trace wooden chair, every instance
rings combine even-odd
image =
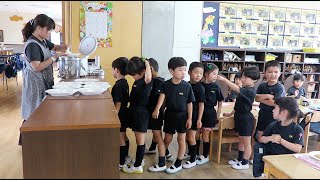
[[[210,150],[209,154],[211,158],[212,161],[213,159],[212,153],[213,145],[212,147],[213,141],[217,141],[217,163],[220,163],[221,150],[222,144],[229,144],[229,148],[228,149],[230,153],[231,149],[232,143],[239,143],[238,134],[235,130],[234,132],[235,123],[234,125],[234,118],[233,116],[231,117],[224,117],[220,119],[216,130],[211,131],[210,136]]]
[[[312,121],[311,114],[310,114],[306,116],[305,121],[308,125],[304,128],[304,146],[300,152],[301,153],[307,153],[308,146],[308,142],[311,131],[310,133],[310,123],[308,123]]]

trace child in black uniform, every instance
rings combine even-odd
[[[192,120],[192,124],[191,129],[187,130],[187,141],[190,158],[187,162],[183,164],[183,168],[191,168],[195,166],[196,164],[197,147],[196,142],[196,133],[198,137],[199,135],[198,131],[202,126],[202,117],[204,109],[204,103],[206,99],[205,92],[205,90],[201,83],[201,81],[203,77],[204,67],[202,63],[198,62],[192,62],[189,67],[190,83],[192,87],[196,102],[193,102]]]
[[[153,172],[157,172],[164,171],[167,169],[165,162],[165,145],[163,141],[162,135],[163,115],[163,108],[160,108],[158,119],[154,119],[152,118],[152,114],[157,104],[160,94],[161,89],[164,82],[163,78],[159,77],[158,72],[159,68],[158,64],[156,60],[152,58],[150,58],[146,60],[149,61],[149,62],[151,69],[153,79],[152,80],[153,86],[150,94],[148,106],[149,112],[149,122],[148,129],[151,129],[153,134],[152,143],[150,147],[150,148],[145,150],[145,153],[149,153],[153,152],[156,153],[155,148],[156,150],[156,145],[158,144],[159,159],[159,163],[153,166],[149,167],[149,171]]]
[[[167,149],[176,131],[178,132],[177,138],[179,147],[178,154],[176,161],[172,166],[166,169],[166,173],[175,173],[183,169],[181,164],[186,148],[185,144],[186,134],[186,130],[190,128],[192,123],[192,104],[195,100],[191,85],[183,80],[185,76],[187,67],[187,62],[181,57],[174,57],[169,60],[168,64],[168,68],[173,77],[170,79],[164,82],[158,102],[156,107],[152,115],[154,119],[158,118],[160,108],[166,99],[165,106],[166,108],[164,118],[164,129],[165,135],[164,142]]]
[[[262,134],[265,129],[271,122],[275,121],[275,119],[273,119],[272,112],[275,106],[274,101],[275,99],[286,96],[285,95],[285,90],[284,85],[280,83],[279,84],[278,79],[280,75],[280,70],[281,68],[279,62],[275,60],[272,61],[268,61],[265,66],[265,76],[267,80],[267,82],[263,82],[258,86],[255,100],[260,103],[259,108],[260,108],[258,116],[258,120],[256,130],[257,130],[258,138],[258,142]]]
[[[228,99],[227,97],[227,102],[235,102],[237,97],[237,93],[238,94],[236,91],[232,90],[231,91],[229,94]],[[237,72],[235,75],[234,81],[237,86],[242,87],[241,78],[241,72]]]
[[[142,161],[144,156],[145,150],[145,134],[147,130],[149,122],[148,99],[152,88],[152,76],[150,66],[148,61],[144,61],[139,57],[132,57],[129,62],[127,66],[127,71],[129,75],[133,76],[135,81],[133,84],[132,89],[130,93],[130,98],[129,115],[131,122],[131,127],[135,134],[137,147],[136,154],[136,159],[134,165],[124,165],[121,171],[128,173],[143,173]]]
[[[273,111],[273,118],[278,120],[269,124],[264,131],[262,136],[260,139],[260,143],[256,143],[255,146],[260,146],[260,151],[255,147],[255,152],[257,150],[259,155],[254,155],[254,160],[253,173],[254,177],[258,177],[262,175],[264,168],[264,163],[262,159],[263,155],[271,155],[288,154],[299,153],[304,145],[304,132],[302,127],[298,124],[294,122],[297,116],[299,111],[299,107],[295,98],[289,97],[282,97],[275,100],[275,107]]]
[[[202,118],[202,129],[201,129],[203,144],[203,154],[198,157],[196,161],[197,165],[199,165],[204,164],[209,162],[209,152],[210,146],[209,137],[210,131],[214,128],[218,118],[220,117],[221,107],[222,107],[222,103],[224,99],[220,86],[216,83],[214,82],[216,81],[219,69],[218,68],[215,64],[211,63],[205,63],[204,66],[204,80],[202,84],[205,89],[205,93],[206,99],[204,105],[204,110]],[[216,111],[215,107],[218,103],[218,110]]]
[[[115,60],[112,63],[113,73],[113,77],[117,79],[116,80],[115,84],[112,89],[111,93],[113,100],[115,106],[121,123],[120,134],[120,158],[119,169],[121,170],[123,166],[125,163],[125,159],[128,154],[129,146],[129,142],[128,138],[126,134],[126,128],[128,127],[127,116],[127,107],[129,99],[129,86],[127,80],[125,79],[126,71],[126,67],[128,63],[128,59],[125,57],[120,57]]]
[[[237,169],[249,169],[249,158],[251,154],[251,137],[253,132],[254,126],[254,117],[251,112],[253,103],[256,95],[256,91],[254,87],[254,83],[260,78],[260,73],[259,69],[255,66],[250,66],[244,68],[241,74],[241,81],[244,87],[240,87],[222,76],[218,76],[218,80],[219,79],[227,84],[230,88],[238,93],[234,109],[231,113],[225,113],[222,115],[229,117],[234,115],[235,125],[236,129],[239,134],[238,155],[238,159],[228,161],[228,163],[232,165],[232,168]]]
[[[306,96],[306,92],[304,88],[302,86],[305,80],[304,76],[301,74],[295,74],[293,80],[293,86],[290,87],[287,91],[287,96],[289,97],[293,97],[297,99],[298,99],[302,98],[303,100],[307,99],[304,97]]]

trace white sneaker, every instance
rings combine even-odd
[[[143,173],[143,168],[142,166],[136,167],[135,167],[132,165],[124,165],[122,169],[123,172],[128,173],[132,173],[139,174]]]
[[[200,155],[196,161],[197,166],[198,165],[201,165],[209,162],[209,155],[206,159],[203,155]]]
[[[253,164],[253,159],[250,159],[249,162],[252,166]]]
[[[164,171],[168,168],[167,167],[166,165],[161,167],[160,168],[158,164],[155,165],[150,167],[149,168],[148,170],[152,172],[159,172]]]
[[[188,169],[193,167],[197,165],[196,161],[195,161],[191,163],[190,161],[186,161],[182,166],[183,168]]]
[[[239,163],[231,165],[233,166],[231,167],[238,170],[242,170],[249,169],[249,163],[245,165],[242,165],[240,161]]]
[[[128,163],[126,163],[133,166],[135,162],[135,159],[133,159]],[[144,166],[145,164],[145,159],[143,159],[141,165]]]
[[[119,163],[119,170],[121,170],[122,169],[124,165],[120,165]]]
[[[125,164],[129,164],[132,160],[130,156],[129,155],[125,157]]]
[[[240,162],[241,164],[241,161],[239,161],[236,159],[231,159],[233,160],[229,160],[228,163],[229,165],[233,165],[239,163]]]
[[[170,162],[174,162],[174,158],[172,154],[168,154],[167,156],[166,154],[166,161]]]
[[[153,150],[145,149],[145,154],[156,154],[157,152],[156,148],[155,150]]]
[[[185,155],[184,153],[184,156],[182,160],[188,160],[190,157],[190,155],[186,153]]]
[[[182,166],[180,165],[179,167],[175,167],[174,164],[172,166],[166,169],[166,173],[172,174],[182,170]]]

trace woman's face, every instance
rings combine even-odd
[[[38,28],[37,32],[39,36],[43,39],[49,39],[50,35],[50,34],[52,30],[48,30],[47,27],[42,27],[38,26]]]

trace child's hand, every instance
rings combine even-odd
[[[299,94],[299,90],[295,90],[295,94],[294,92],[295,96],[296,98]]]
[[[275,143],[280,144],[281,140],[281,136],[278,134],[274,134],[270,137],[272,138],[272,143]]]
[[[197,123],[197,128],[201,129],[200,128],[202,127],[202,123],[201,120],[198,120]]]
[[[270,94],[265,94],[267,100],[273,100],[274,99],[274,95]]]
[[[157,110],[155,109],[152,114],[152,118],[154,119],[158,119],[159,114],[159,110]]]
[[[186,123],[186,128],[189,129],[190,129],[192,124],[192,120],[190,119],[188,119]]]
[[[232,116],[232,113],[223,113],[223,116],[228,117]]]

